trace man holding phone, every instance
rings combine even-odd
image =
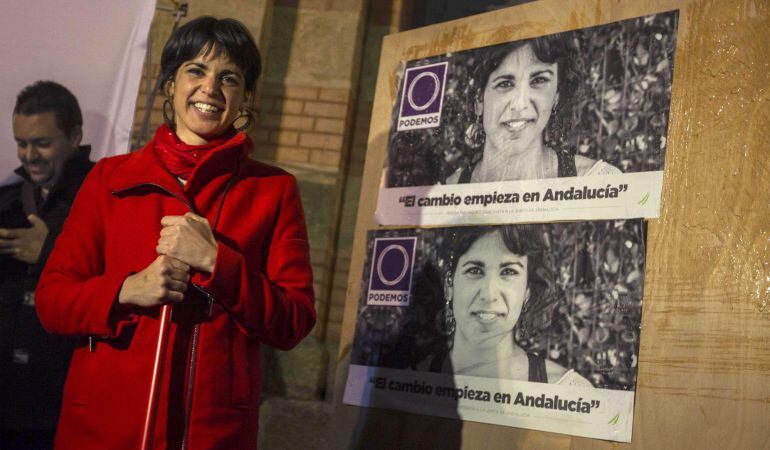
[[[0,448],[52,448],[64,382],[74,344],[69,338],[46,333],[37,318],[34,307],[34,291],[40,275],[69,211],[80,185],[93,164],[89,159],[90,146],[79,146],[82,138],[82,115],[77,100],[69,90],[53,81],[38,81],[24,88],[18,95],[12,118],[12,127],[21,166],[15,172],[23,178],[21,182],[0,188]]]

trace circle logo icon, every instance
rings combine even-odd
[[[438,97],[441,91],[441,82],[438,76],[434,72],[426,71],[418,74],[411,82],[407,93],[407,100],[409,103],[410,107],[417,111],[423,111],[430,107]],[[428,77],[433,86],[433,91],[430,97],[426,102],[419,104],[414,100],[414,91],[419,81],[427,77]]]
[[[401,282],[406,275],[409,268],[410,258],[408,252],[402,245],[394,244],[390,244],[383,249],[378,258],[376,268],[380,282],[387,286],[394,286]],[[383,270],[383,263],[386,256],[392,251],[396,251],[400,253],[403,259],[402,267],[400,272],[394,279],[388,279]]]

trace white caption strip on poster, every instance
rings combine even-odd
[[[529,180],[459,185],[442,185],[396,188],[381,188],[378,200],[376,219],[380,225],[439,225],[530,222],[576,220],[596,220],[610,217],[618,219],[631,218],[655,218],[659,216],[663,171],[656,171],[588,177],[577,177],[542,180]]]
[[[448,375],[355,365],[350,365],[343,402],[350,405],[389,408],[420,414],[432,415],[588,437],[624,442],[631,442],[634,392],[587,388],[457,375]]]

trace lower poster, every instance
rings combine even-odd
[[[369,231],[353,349],[344,398],[345,404],[395,409],[417,413],[626,442],[630,443],[637,370],[645,256],[645,233],[642,219],[567,223],[386,230]]]

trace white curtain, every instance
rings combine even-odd
[[[27,0],[23,1],[4,1],[0,15],[1,70],[0,97],[0,186],[17,180],[12,172],[19,165],[11,127],[12,113],[17,93],[28,84],[41,79],[56,81],[71,90],[78,99],[83,114],[84,126],[83,144],[90,144],[92,148],[91,159],[95,161],[102,157],[127,152],[150,26],[155,10],[155,0]]]

